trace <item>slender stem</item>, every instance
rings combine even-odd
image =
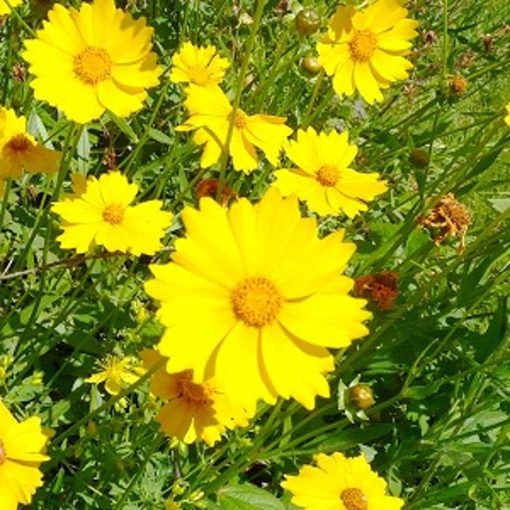
[[[245,82],[251,55],[255,40],[256,35],[260,26],[263,12],[267,0],[258,0],[249,38],[245,48],[245,52],[238,79],[237,87],[234,99],[233,106],[230,116],[228,129],[220,163],[220,167],[219,182],[217,190],[217,199],[219,200],[226,183],[226,172],[231,142],[235,125],[236,113],[239,108],[241,97]]]

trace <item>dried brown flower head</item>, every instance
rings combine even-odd
[[[469,211],[466,206],[456,200],[453,193],[449,193],[442,197],[433,209],[425,216],[420,219],[420,224],[424,227],[430,230],[437,231],[434,237],[434,241],[436,245],[440,245],[449,236],[460,238],[459,252],[462,253],[465,248],[465,237],[469,226],[471,222],[471,217]]]
[[[458,73],[451,78],[450,83],[450,89],[452,93],[456,95],[460,95],[462,94],[467,90],[468,86],[468,80]]]
[[[398,274],[393,271],[385,271],[380,273],[376,273],[360,277],[355,280],[354,290],[356,294],[370,300],[376,304],[380,310],[384,311],[389,310],[394,307],[395,302],[399,294],[398,285]]]

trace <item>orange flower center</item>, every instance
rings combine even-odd
[[[236,286],[231,294],[231,298],[232,308],[237,318],[249,326],[259,328],[263,327],[273,322],[277,316],[282,306],[283,297],[275,285],[270,281],[263,277],[251,277],[245,279]]]
[[[188,71],[188,76],[189,74],[190,81],[200,86],[205,85],[209,79],[209,73],[207,69],[202,67],[191,67]]]
[[[340,498],[344,505],[347,510],[368,510],[368,501],[365,495],[360,489],[356,488],[349,488],[342,491],[340,495]]]
[[[113,225],[117,225],[123,222],[124,216],[124,207],[120,205],[116,204],[111,204],[106,206],[102,213],[102,218],[103,216],[104,221]]]
[[[325,165],[318,170],[316,174],[316,180],[323,186],[328,187],[332,187],[336,185],[340,176],[340,172],[339,172],[338,168],[332,165]]]
[[[198,384],[193,382],[192,377],[192,372],[188,370],[181,373],[177,376],[177,386],[179,395],[190,404],[196,405],[204,407],[212,404],[212,389],[205,384]]]
[[[352,59],[359,62],[366,62],[370,60],[377,46],[377,37],[370,29],[365,29],[361,30],[355,30],[352,38],[349,43],[349,47]]]
[[[5,451],[3,442],[0,439],[0,465],[1,465],[5,462],[6,458],[6,453]]]
[[[73,70],[77,78],[88,85],[95,85],[100,82],[108,79],[111,75],[112,60],[105,49],[93,47],[88,47],[75,57]]]
[[[9,140],[9,141],[6,145],[6,147],[15,152],[23,152],[30,148],[32,145],[31,141],[23,134],[18,134]]]
[[[235,117],[234,124],[237,129],[244,129],[247,125],[248,119],[248,115],[242,111],[243,110],[238,109],[235,114]]]

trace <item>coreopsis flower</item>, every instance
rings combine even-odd
[[[219,160],[226,142],[229,128],[233,113],[233,108],[228,98],[219,87],[213,87],[205,88],[192,85],[187,89],[185,104],[190,116],[182,125],[177,127],[177,131],[187,131],[196,130],[193,139],[196,144],[204,146],[201,162],[203,168],[209,167]],[[237,170],[249,173],[258,167],[258,156],[255,147],[260,148],[272,165],[276,165],[282,146],[292,131],[285,123],[286,118],[261,114],[249,115],[238,108],[235,113],[232,137],[227,151],[233,160],[233,166]]]
[[[177,240],[170,264],[149,266],[155,278],[145,283],[147,294],[162,302],[158,317],[167,328],[157,350],[169,358],[166,369],[171,373],[192,370],[197,384],[213,376],[235,404],[245,406],[251,414],[258,398],[274,404],[276,397],[294,398],[311,410],[316,395],[329,397],[329,388],[324,374],[333,369],[333,358],[326,347],[344,347],[369,332],[362,322],[371,316],[363,308],[366,301],[348,296],[354,281],[341,274],[355,249],[354,245],[343,241],[343,230],[321,239],[317,238],[317,224],[315,218],[302,218],[297,201],[294,197],[283,199],[276,190],[270,190],[256,206],[242,198],[227,209],[210,198],[201,198],[199,209],[185,208],[181,214],[187,237]]]
[[[203,87],[209,87],[220,84],[230,64],[228,60],[219,56],[215,47],[211,45],[204,47],[195,46],[190,42],[185,42],[177,53],[175,53],[172,59],[172,67],[170,76],[170,80],[175,83],[188,83]]]
[[[200,440],[211,446],[220,439],[222,434],[229,428],[248,425],[248,414],[244,408],[232,406],[225,394],[212,378],[197,384],[193,381],[192,372],[188,370],[173,374],[167,373],[164,364],[155,370],[150,383],[150,387],[152,394],[166,401],[155,419],[160,423],[162,432],[169,436],[174,437],[188,444]],[[157,351],[146,349],[139,354],[148,370],[166,360]]]
[[[134,20],[131,14],[116,8],[114,0],[95,0],[91,3],[82,3],[79,10],[56,4],[48,14],[48,21],[44,22],[43,29],[37,31],[36,38],[25,41],[26,49],[21,56],[30,64],[29,71],[36,77],[30,84],[37,99],[43,100],[63,111],[68,118],[82,124],[98,118],[107,110],[120,117],[125,117],[142,108],[147,95],[146,89],[158,85],[162,70],[157,64],[156,54],[151,51],[153,29],[146,26],[145,18]]]
[[[507,114],[504,119],[506,124],[509,125],[510,125],[510,102],[506,107],[506,112]]]
[[[5,405],[0,400],[0,501],[2,510],[16,510],[19,504],[28,505],[31,501],[33,495],[38,487],[42,486],[42,474],[38,467],[50,458],[43,453],[48,439],[41,426],[41,420],[37,417],[31,417],[21,422],[17,422]]]
[[[460,242],[458,250],[461,254],[465,248],[465,239],[471,220],[471,216],[466,206],[456,200],[453,193],[448,193],[440,199],[431,211],[426,215],[420,218],[420,224],[424,227],[434,232],[434,241],[436,245],[440,245],[449,237],[460,237]]]
[[[80,195],[66,198],[53,204],[52,210],[63,219],[61,226],[63,232],[57,239],[63,249],[74,249],[79,253],[85,253],[95,245],[103,245],[109,252],[119,251],[136,255],[145,254],[152,255],[162,247],[160,241],[166,228],[170,226],[172,219],[172,213],[161,211],[162,201],[152,200],[134,205],[131,205],[138,191],[137,184],[129,183],[127,178],[118,171],[100,175],[99,180],[93,177],[87,180],[86,188]]]
[[[27,131],[26,120],[24,116],[17,116],[13,110],[4,108],[0,108],[0,178],[4,179],[20,177],[23,169],[31,173],[45,173],[50,174],[57,171],[62,153],[47,148],[37,142]]]
[[[131,356],[127,356],[122,358],[114,355],[109,355],[99,363],[101,370],[84,380],[88,383],[95,384],[104,383],[105,390],[111,395],[116,395],[125,387],[133,384],[137,381],[144,375],[145,371],[135,358]]]
[[[386,495],[387,483],[371,469],[369,464],[363,456],[349,458],[337,452],[331,455],[319,454],[315,457],[317,467],[310,465],[304,465],[297,476],[287,475],[282,487],[293,494],[292,503],[306,510],[324,509],[333,510],[400,510],[405,503],[402,499]]]
[[[318,133],[311,127],[306,130],[298,130],[297,141],[289,141],[285,149],[287,156],[297,167],[275,171],[276,180],[274,186],[285,196],[293,194],[307,203],[309,208],[320,215],[345,213],[348,217],[353,217],[361,211],[367,209],[366,203],[372,200],[387,189],[386,182],[379,180],[378,173],[360,173],[349,168],[357,152],[357,146],[348,144],[348,132],[338,133],[334,130],[328,134],[323,132]]]
[[[418,35],[416,31],[417,22],[406,18],[408,11],[403,7],[400,0],[377,0],[364,9],[359,10],[352,6],[340,6],[330,21],[327,32],[317,46],[320,62],[329,76],[333,76],[333,87],[339,95],[353,95],[356,89],[369,105],[384,98],[380,89],[385,89],[393,82],[406,79],[412,64],[404,57],[409,54],[412,39]]]

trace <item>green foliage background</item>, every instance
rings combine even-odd
[[[478,509],[510,509],[510,381],[508,312],[510,228],[509,152],[510,128],[502,123],[504,105],[509,101],[510,35],[510,3],[506,0],[410,1],[411,16],[420,21],[421,36],[415,42],[411,80],[388,89],[384,103],[369,107],[360,100],[335,97],[328,78],[310,78],[299,68],[302,57],[314,52],[316,36],[305,38],[294,31],[293,16],[304,5],[313,5],[321,13],[324,27],[337,2],[289,2],[289,13],[280,14],[277,0],[266,1],[242,91],[243,110],[285,115],[293,128],[311,124],[318,129],[346,128],[361,150],[356,167],[381,172],[392,190],[354,221],[327,217],[320,225],[324,233],[343,226],[358,248],[349,270],[354,277],[388,268],[399,272],[401,296],[392,312],[375,312],[368,338],[337,354],[338,366],[330,378],[333,396],[340,380],[347,385],[357,376],[374,387],[377,404],[367,412],[368,420],[349,420],[334,398],[320,401],[311,414],[294,402],[280,402],[273,408],[262,406],[250,429],[232,432],[215,449],[171,443],[159,434],[145,378],[129,390],[127,409],[84,381],[96,368],[96,361],[111,352],[132,354],[157,342],[162,331],[154,316],[155,306],[142,291],[149,259],[124,256],[78,260],[57,245],[58,222],[48,205],[68,189],[71,169],[94,176],[105,170],[105,158],[115,156],[118,167],[140,185],[143,199],[160,198],[177,216],[158,261],[167,261],[173,239],[182,233],[178,214],[184,205],[195,203],[194,185],[205,176],[218,173],[199,170],[198,151],[188,135],[174,132],[183,117],[182,92],[165,79],[142,112],[125,121],[106,114],[101,121],[81,127],[68,122],[49,107],[33,99],[19,54],[24,40],[41,22],[41,1],[34,0],[2,23],[0,53],[2,103],[29,117],[30,131],[66,154],[62,171],[54,178],[28,176],[7,186],[0,210],[0,352],[3,371],[0,394],[17,416],[39,415],[56,433],[50,445],[51,461],[43,466],[46,483],[34,499],[32,509],[159,509],[175,500],[183,509],[204,507],[218,510],[293,509],[279,486],[284,473],[294,473],[317,452],[365,453],[375,469],[388,480],[391,492],[407,500],[407,510]],[[253,1],[148,0],[127,2],[129,10],[146,16],[156,31],[156,47],[165,68],[182,40],[214,44],[234,62],[224,88],[235,92],[256,8]],[[444,194],[451,191],[471,209],[472,221],[464,254],[458,254],[455,242],[436,247],[427,232],[418,227],[418,219]],[[250,177],[228,170],[227,183],[241,194],[257,200],[271,180],[271,167],[266,163]],[[457,72],[469,80],[467,92],[457,96],[450,93],[448,82]],[[421,169],[408,160],[412,148],[427,150],[431,162]]]

